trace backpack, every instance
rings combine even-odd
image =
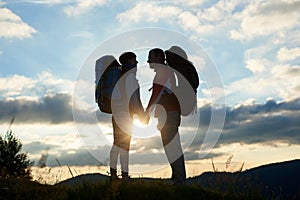
[[[197,89],[199,86],[199,79],[198,74],[195,67],[191,62],[187,60],[187,56],[183,49],[177,46],[172,46],[170,49],[165,51],[166,57],[167,62],[169,67],[173,68],[178,81],[178,85],[176,89],[176,97],[177,97],[181,107],[181,115],[185,116],[189,115],[195,111],[197,107]]]
[[[112,96],[116,83],[118,82],[121,75],[121,66],[118,62],[113,56],[109,55],[105,55],[97,60],[95,66],[96,83],[95,92],[95,102],[97,103],[100,110],[101,111],[105,113],[112,114],[112,110],[111,106]]]

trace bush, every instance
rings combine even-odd
[[[29,161],[27,158],[27,154],[25,153],[20,153],[22,146],[21,142],[15,137],[11,130],[9,130],[5,135],[3,138],[0,134],[0,178],[8,179],[9,178],[27,178],[32,179],[31,175],[30,166],[34,163]]]

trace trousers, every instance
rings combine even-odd
[[[175,111],[167,111],[166,113],[166,117],[161,117],[161,115],[158,116],[158,129],[159,129],[161,133],[161,137],[164,148],[166,155],[171,167],[172,171],[172,179],[177,183],[184,183],[186,179],[186,173],[184,161],[184,155],[182,150],[178,128],[180,124],[181,120],[181,116],[179,112]]]

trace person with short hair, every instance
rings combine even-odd
[[[163,50],[158,48],[153,48],[155,49],[150,50],[148,56],[148,62],[150,66],[156,73],[153,82],[152,93],[146,110],[149,114],[155,108],[155,115],[158,119],[158,124],[157,126],[161,133],[161,135],[163,146],[172,170],[172,180],[177,184],[184,184],[186,179],[186,174],[184,160],[184,156],[181,145],[180,138],[178,131],[181,121],[181,112],[180,105],[176,96],[173,92],[176,86],[176,80],[174,70],[167,66],[165,62],[165,54]]]

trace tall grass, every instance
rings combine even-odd
[[[231,199],[231,197],[217,192],[206,189],[196,185],[189,185],[181,186],[171,185],[161,180],[146,182],[138,179],[127,182],[118,181],[112,183],[107,181],[103,182],[95,183],[84,182],[75,186],[53,185],[41,184],[33,181],[23,180],[10,180],[7,182],[2,182],[0,179],[0,188],[7,187],[6,191],[0,190],[0,197],[4,199],[34,199],[38,200],[41,199],[45,200],[50,199],[70,199],[75,200],[84,199],[133,199],[150,200],[154,199],[158,200],[163,199],[163,200],[172,199]]]

